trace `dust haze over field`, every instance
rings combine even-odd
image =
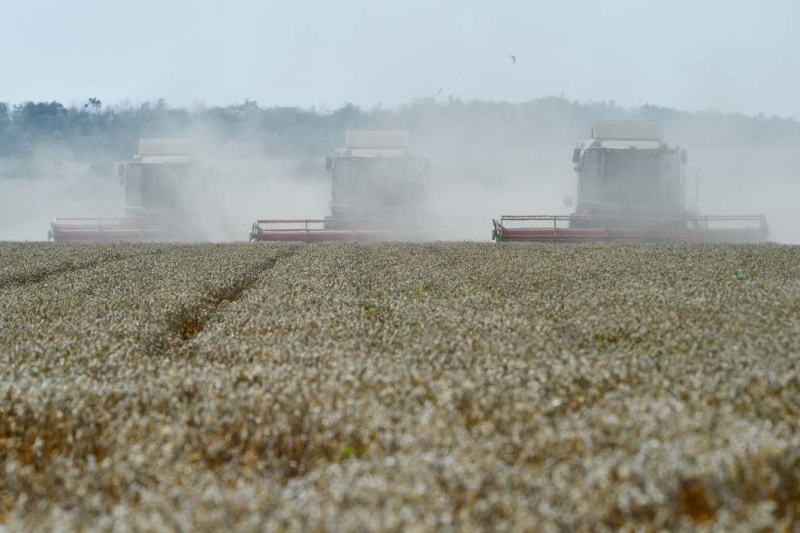
[[[123,217],[124,189],[114,172],[114,162],[126,162],[137,150],[137,137],[192,138],[199,142],[201,161],[214,170],[211,179],[199,180],[183,193],[196,206],[186,222],[204,229],[209,241],[245,240],[251,223],[258,218],[321,218],[329,214],[330,179],[324,168],[324,158],[343,146],[346,129],[404,129],[410,132],[412,153],[431,160],[430,214],[424,217],[427,229],[438,229],[437,238],[488,240],[492,219],[505,214],[570,214],[563,198],[575,196],[576,181],[570,154],[576,141],[588,138],[592,119],[629,118],[658,119],[663,108],[623,109],[613,105],[583,105],[552,97],[521,105],[452,101],[439,104],[429,98],[398,109],[362,111],[336,125],[325,124],[325,114],[316,114],[325,131],[298,136],[296,123],[274,126],[270,137],[255,124],[267,109],[244,107],[254,118],[223,127],[201,114],[190,115],[182,126],[153,121],[111,154],[100,146],[84,145],[74,154],[68,139],[56,143],[51,140],[22,155],[0,159],[0,170],[13,166],[15,179],[0,179],[0,240],[42,240],[53,217]],[[800,163],[796,154],[800,125],[792,119],[670,112],[664,120],[666,141],[688,149],[687,205],[693,205],[696,190],[700,192],[696,207],[705,215],[766,214],[773,241],[800,243],[800,214],[791,203],[800,193]]]
[[[561,2],[454,0],[262,2],[251,0],[4,2],[0,98],[0,530],[179,531],[800,531],[800,97],[799,1],[795,0],[700,2],[689,0],[579,0]],[[489,242],[493,220],[504,215],[562,215],[593,210],[589,201],[578,207],[573,152],[598,120],[661,121],[666,144],[687,150],[685,207],[706,216],[766,215],[772,243]],[[346,131],[408,131],[412,155],[428,160],[430,180],[410,234],[428,242],[405,242],[406,220],[372,220],[360,236],[401,235],[393,242],[244,243],[255,219],[321,219],[348,204],[346,188],[382,201],[364,212],[398,216],[386,198],[414,197],[416,174],[403,185],[359,187],[359,175],[337,181],[335,207],[326,159],[345,146]],[[150,150],[153,160],[176,163],[162,174],[131,165],[122,173],[139,197],[160,200],[105,235],[184,237],[195,242],[43,242],[55,217],[126,218],[126,192],[117,165],[136,162],[140,139],[192,139],[198,144],[196,158]],[[659,161],[636,152],[620,176],[617,201],[675,196],[677,151]],[[619,238],[638,230],[667,238],[693,228],[697,237],[734,235],[704,231],[703,223],[652,220],[610,222]],[[315,236],[350,236],[348,223],[336,220]],[[633,180],[661,164],[662,188]],[[575,239],[606,231],[572,219]],[[368,177],[402,175],[393,162],[370,163],[388,170]],[[181,190],[166,190],[186,167],[191,175]]]
[[[223,146],[215,146],[199,156],[199,166],[210,175],[195,176],[187,189],[179,191],[187,207],[185,222],[202,230],[206,240],[213,241],[246,240],[250,225],[257,217],[307,217],[322,216],[327,208],[327,187],[317,176],[297,176],[297,161],[266,159],[261,155],[243,151],[229,143]],[[64,173],[54,172],[51,178],[0,180],[0,194],[2,201],[0,220],[0,240],[44,240],[54,217],[125,217],[125,190],[116,174],[92,172],[90,164]],[[201,137],[186,134],[181,137],[198,139],[201,149],[210,145]]]
[[[345,131],[359,129],[409,130],[414,153],[430,158],[435,181],[431,227],[447,226],[444,236],[487,240],[491,218],[506,214],[568,214],[563,197],[576,195],[570,155],[575,142],[588,137],[593,119],[663,120],[667,141],[685,147],[702,178],[698,207],[704,215],[766,213],[775,241],[800,243],[800,224],[788,199],[797,196],[797,148],[800,144],[800,58],[795,20],[800,19],[800,5],[792,0],[774,0],[764,5],[735,0],[724,7],[682,0],[672,2],[616,0],[537,3],[502,0],[490,4],[473,0],[392,4],[345,0],[329,5],[289,3],[274,6],[252,0],[230,0],[224,11],[209,0],[168,3],[146,0],[109,7],[101,0],[82,0],[76,3],[50,5],[45,25],[35,3],[13,2],[7,6],[8,27],[0,35],[0,47],[18,52],[6,58],[0,102],[0,239],[41,239],[53,216],[121,214],[123,201],[112,166],[133,156],[138,138],[195,137],[203,143],[205,158],[226,169],[217,183],[195,189],[200,204],[218,204],[193,218],[209,217],[210,239],[229,239],[224,221],[247,221],[235,235],[246,235],[250,220],[259,217],[325,217],[330,194],[323,158],[342,147]],[[149,38],[120,38],[119,27],[142,28]],[[42,183],[6,182],[3,178],[50,180]]]

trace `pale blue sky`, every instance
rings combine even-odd
[[[392,2],[345,0],[327,2],[232,0],[142,0],[127,2],[109,0],[0,0],[2,19],[0,31],[0,101],[57,100],[70,104],[95,96],[109,104],[128,99],[134,103],[165,97],[170,105],[237,103],[249,97],[263,105],[335,108],[347,101],[366,106],[403,104],[434,93],[444,85],[443,96],[520,102],[545,95],[563,95],[577,100],[615,100],[624,105],[651,103],[691,110],[712,108],[753,114],[761,112],[800,118],[800,2],[793,0],[752,1],[616,0],[529,2],[468,0],[431,2],[408,0]],[[515,66],[507,56],[512,52],[519,58]]]

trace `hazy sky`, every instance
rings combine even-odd
[[[332,108],[351,102],[365,106],[402,104],[443,90],[441,97],[518,101],[559,94],[577,100],[615,100],[624,105],[651,103],[693,110],[705,108],[800,117],[800,3],[796,0],[731,1],[633,0],[549,1],[468,0],[429,2],[414,0],[389,1],[149,0],[0,0],[2,27],[0,31],[0,101],[57,100],[70,104],[95,96],[107,103],[166,99],[169,105],[238,103],[249,97],[261,104]],[[516,66],[507,56],[517,54]]]

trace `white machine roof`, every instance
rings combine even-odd
[[[171,164],[188,163],[192,160],[192,156],[168,156],[157,155],[153,156],[138,156],[133,159],[137,162],[151,164]]]
[[[195,141],[191,139],[140,139],[139,144],[139,155],[143,157],[148,156],[194,156],[197,152],[197,146]]]
[[[661,122],[655,121],[618,120],[616,121],[594,121],[592,128],[592,138],[596,140],[653,141],[660,142],[663,137],[662,126]]]
[[[602,148],[615,150],[624,150],[634,148],[632,149],[649,150],[661,148],[661,143],[654,141],[644,141],[633,140],[629,141],[601,141],[598,143]]]
[[[407,149],[409,145],[409,131],[392,131],[384,130],[382,131],[346,131],[346,137],[345,148],[350,149]]]
[[[354,157],[363,157],[367,158],[382,157],[401,157],[407,155],[407,151],[405,149],[391,148],[386,149],[354,149],[345,151],[347,156]]]

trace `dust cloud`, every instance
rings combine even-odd
[[[196,163],[197,173],[187,180],[185,189],[179,191],[182,207],[178,218],[181,225],[191,228],[205,240],[216,242],[246,241],[253,221],[259,218],[321,218],[326,212],[330,186],[325,180],[324,159],[318,172],[310,172],[302,166],[303,161],[268,158],[254,151],[248,144],[230,141],[220,144],[213,138],[202,138],[195,132],[186,132],[179,137],[196,139],[199,151]],[[93,171],[90,165],[62,165],[44,172],[42,177],[35,179],[0,179],[0,240],[30,241],[45,240],[54,218],[125,218],[125,188],[116,174],[116,168],[103,174]]]
[[[784,147],[755,147],[751,146],[723,147],[706,146],[693,149],[688,145],[689,157],[687,200],[691,206],[697,189],[697,207],[703,215],[765,215],[770,232],[770,240],[774,242],[796,244],[800,243],[800,213],[795,204],[800,195],[800,161],[797,150]],[[699,176],[699,187],[695,188],[695,176]]]
[[[427,106],[412,124],[386,120],[347,129],[409,129],[413,155],[431,159],[429,208],[422,222],[439,239],[484,240],[490,239],[492,219],[504,215],[566,215],[572,210],[564,205],[565,197],[575,197],[577,184],[570,155],[576,142],[589,137],[591,122],[555,114],[542,123],[518,119],[513,112],[481,115],[479,119],[466,120],[463,115],[442,113],[440,106]],[[260,218],[322,218],[329,214],[331,183],[325,168],[325,158],[343,145],[345,133],[342,129],[339,144],[304,158],[271,156],[245,131],[229,134],[196,127],[171,136],[196,139],[202,165],[211,169],[210,178],[199,180],[182,193],[194,208],[185,213],[186,223],[202,229],[205,239],[212,241],[245,241],[253,221]],[[800,164],[795,147],[785,143],[748,142],[740,136],[721,136],[688,120],[663,123],[667,142],[689,150],[687,202],[694,204],[695,178],[699,174],[697,208],[705,215],[766,214],[773,242],[800,243],[800,211],[792,205],[800,194]],[[54,217],[124,217],[125,191],[112,168],[102,172],[96,162],[79,160],[65,153],[34,152],[39,179],[0,179],[0,240],[44,240]]]

